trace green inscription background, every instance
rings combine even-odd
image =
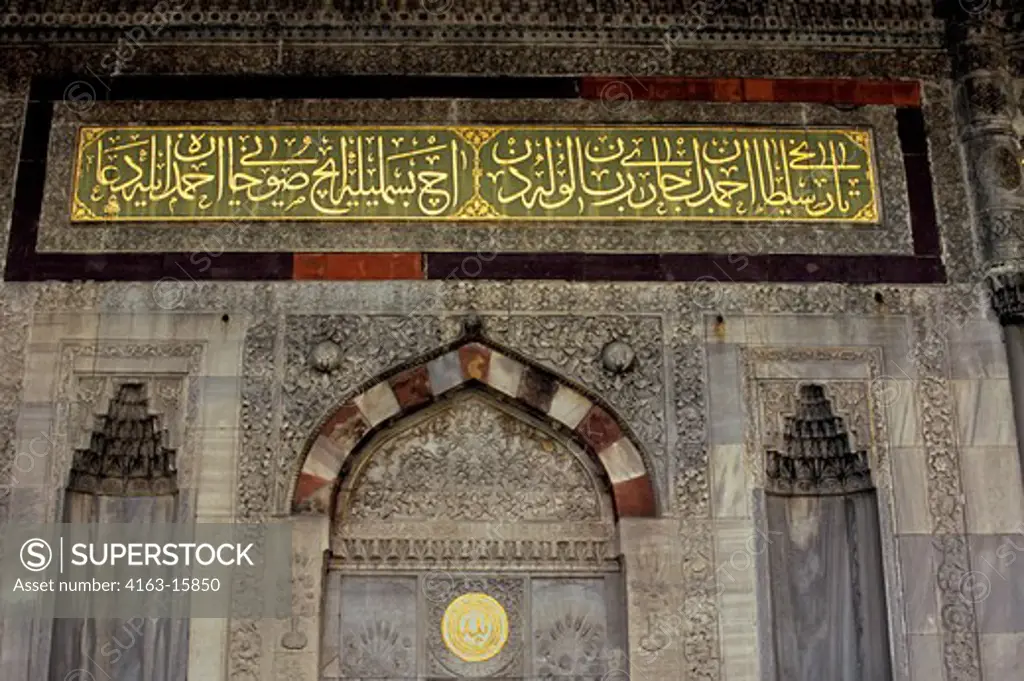
[[[257,220],[518,220],[715,220],[879,222],[879,200],[869,130],[666,127],[651,128],[432,126],[375,128],[330,126],[249,127],[211,126],[207,127],[85,127],[79,131],[71,213],[74,222]]]

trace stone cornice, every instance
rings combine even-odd
[[[479,44],[540,43],[580,45],[667,45],[673,48],[693,44],[769,44],[780,48],[811,45],[874,48],[939,47],[942,43],[944,22],[933,15],[931,1],[908,0],[898,9],[881,0],[849,4],[822,3],[799,0],[786,3],[754,2],[739,3],[722,0],[682,4],[653,0],[630,3],[614,2],[535,0],[506,7],[477,0],[393,0],[374,6],[377,11],[365,12],[362,3],[340,0],[330,10],[294,11],[255,9],[267,3],[206,2],[201,9],[180,0],[167,0],[148,12],[119,12],[118,2],[66,3],[63,12],[45,11],[44,3],[25,0],[11,3],[0,17],[0,39],[10,42],[109,42],[133,31],[159,29],[162,39],[248,41],[272,40],[429,43],[439,41]]]

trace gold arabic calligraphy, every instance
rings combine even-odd
[[[85,222],[255,219],[260,220],[718,220],[878,222],[879,211],[870,132],[863,130],[777,129],[688,127],[633,128],[507,127],[399,127],[374,129],[349,127],[211,127],[86,128],[80,130],[73,190],[72,220]]]

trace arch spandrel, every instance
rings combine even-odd
[[[384,427],[426,408],[457,390],[473,386],[499,397],[540,418],[556,431],[564,432],[591,457],[611,485],[615,517],[652,517],[658,514],[653,480],[648,471],[643,454],[625,426],[605,407],[547,370],[500,351],[481,342],[468,341],[441,355],[421,362],[375,383],[346,402],[327,419],[309,448],[294,486],[292,512],[326,514],[330,512],[343,468],[350,465],[349,458]]]

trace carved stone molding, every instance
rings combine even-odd
[[[17,455],[16,429],[24,370],[25,348],[28,336],[29,314],[30,307],[24,304],[16,292],[0,284],[0,525],[9,520],[8,505],[11,492],[11,478]]]
[[[663,633],[676,631],[691,678],[703,681],[717,681],[720,673],[717,587],[714,576],[714,538],[712,530],[708,465],[706,372],[707,362],[703,310],[699,307],[670,316],[672,389],[675,424],[674,465],[671,471],[672,513],[679,518],[678,535],[681,574],[677,608],[653,624]]]
[[[468,539],[409,539],[382,536],[378,538],[362,537],[339,537],[332,541],[334,559],[331,564],[332,568],[350,571],[410,570],[509,571],[593,572],[598,571],[618,571],[616,545],[614,541],[591,539],[584,540]]]
[[[792,414],[785,414],[782,437],[776,448],[766,450],[766,483],[770,491],[779,494],[804,494],[815,495],[846,494],[873,489],[866,449],[853,450],[843,419],[835,414],[822,386],[814,383],[799,385],[796,409]]]
[[[563,41],[569,43],[612,45],[643,44],[679,46],[713,40],[731,44],[751,42],[779,45],[781,35],[797,45],[841,45],[862,47],[935,46],[941,43],[943,22],[933,17],[931,3],[913,0],[893,6],[883,0],[826,6],[806,0],[792,0],[780,4],[717,2],[685,7],[662,0],[602,3],[586,0],[567,4],[551,0],[535,0],[519,3],[489,3],[478,0],[452,0],[422,3],[398,0],[372,5],[350,0],[314,8],[285,3],[220,2],[196,4],[178,0],[158,4],[149,11],[125,12],[125,5],[107,1],[89,6],[79,1],[61,6],[59,11],[36,1],[25,0],[11,4],[0,18],[0,35],[7,33],[12,41],[65,41],[71,36],[109,42],[133,27],[145,27],[145,36],[160,35],[163,40],[284,40],[366,42],[376,39],[413,45],[427,41],[507,44]]]
[[[319,573],[322,569],[322,560],[307,553],[296,551],[293,555],[292,565],[291,596],[291,617],[288,630],[281,637],[280,646],[287,650],[302,650],[309,644],[309,637],[303,625],[315,632],[318,623],[317,619],[321,597]]]

